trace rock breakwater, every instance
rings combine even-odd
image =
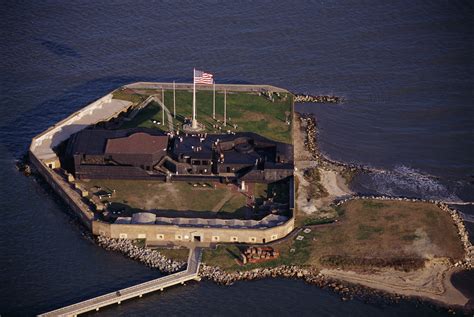
[[[231,285],[238,281],[246,281],[257,280],[267,278],[289,278],[300,279],[309,284],[317,286],[323,289],[328,289],[338,293],[343,301],[350,300],[356,297],[368,301],[381,300],[392,302],[396,302],[401,299],[407,297],[377,290],[354,284],[344,282],[330,278],[318,272],[318,270],[310,268],[304,268],[296,266],[280,266],[272,268],[257,268],[252,270],[246,271],[227,272],[222,270],[218,267],[206,265],[201,265],[199,275],[220,285]]]
[[[140,262],[150,267],[155,268],[165,273],[173,273],[184,269],[186,266],[186,262],[172,260],[167,258],[157,251],[134,245],[131,240],[123,239],[114,239],[101,236],[97,236],[97,240],[98,245],[108,250],[119,252],[132,259]]]
[[[319,132],[316,119],[312,114],[300,114],[299,117],[301,122],[300,123],[305,135],[304,145],[306,149],[311,155],[314,160],[318,163],[318,167],[327,170],[334,170],[339,172],[348,182],[357,172],[366,171],[370,171],[372,170],[362,165],[350,164],[337,161],[330,159],[321,153],[318,143]]]
[[[297,103],[339,103],[343,101],[343,98],[337,96],[327,95],[317,95],[299,94],[295,94],[294,97],[294,102]]]

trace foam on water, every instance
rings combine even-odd
[[[363,176],[364,180],[366,180],[365,189],[383,195],[417,197],[424,199],[430,199],[457,202],[462,200],[443,184],[435,177],[422,172],[408,166],[400,165],[391,170],[374,170],[370,173]]]

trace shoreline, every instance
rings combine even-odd
[[[389,303],[397,303],[403,300],[415,300],[428,305],[432,304],[439,308],[451,310],[460,310],[466,313],[473,309],[464,305],[469,301],[462,293],[451,285],[452,301],[443,300],[443,296],[420,288],[415,292],[394,287],[390,285],[382,285],[378,282],[374,282],[366,279],[368,275],[364,275],[363,279],[355,273],[343,271],[338,275],[331,272],[336,270],[324,269],[320,271],[311,267],[289,266],[280,266],[269,268],[256,268],[251,270],[228,272],[214,266],[203,263],[199,271],[199,276],[221,286],[229,286],[240,281],[250,281],[274,278],[297,279],[314,286],[334,292],[344,301],[356,299],[367,301],[381,301]],[[127,257],[156,269],[163,273],[168,274],[184,269],[185,263],[168,259],[157,251],[134,245],[128,240],[96,238],[94,240],[97,245],[109,251],[118,252]],[[456,271],[448,271],[443,276],[443,280],[450,280],[451,274],[462,271],[458,267]],[[409,274],[418,274],[418,271],[413,271]]]
[[[347,271],[322,270],[325,274],[314,269],[295,266],[287,266],[271,268],[260,268],[249,271],[225,272],[216,267],[204,265],[199,275],[220,285],[230,285],[236,281],[251,280],[273,277],[298,278],[322,288],[329,288],[341,294],[344,300],[351,299],[355,296],[379,296],[390,298],[394,300],[416,298],[426,301],[433,301],[439,305],[449,308],[451,306],[462,307],[463,301],[458,297],[452,302],[448,300],[443,301],[442,295],[433,296],[428,292],[421,290],[405,290],[403,295],[398,294],[399,289],[391,285],[381,287],[379,282],[375,281],[369,282]],[[410,198],[382,196],[378,197],[372,196],[353,196],[335,201],[337,206],[351,199],[370,199],[416,201],[433,203],[445,211],[449,212],[458,229],[463,245],[466,251],[466,259],[456,263],[446,270],[443,281],[445,287],[460,293],[452,284],[449,277],[462,269],[472,269],[472,259],[474,251],[461,217],[457,211],[441,201],[427,200]],[[151,250],[135,246],[131,248],[129,245],[120,245],[112,247],[93,239],[97,244],[106,249],[119,252],[132,259],[158,269],[162,272],[170,273],[183,267],[169,259],[160,255],[158,251]],[[315,123],[306,134],[305,147],[309,147],[311,157],[306,158],[307,162],[315,162],[328,172],[334,172],[334,168],[347,169],[351,172],[356,172],[360,169],[354,165],[332,161],[320,153],[315,140],[311,141],[310,135],[317,136],[317,129]],[[343,192],[343,178],[332,175],[330,182],[336,184],[335,193],[339,188]],[[364,278],[375,276],[374,274],[360,275]],[[366,170],[363,166],[360,170]],[[466,299],[464,295],[460,294]]]
[[[348,186],[352,177],[356,174],[362,172],[373,172],[375,169],[335,161],[328,158],[320,151],[318,143],[318,132],[316,118],[312,115],[296,113],[294,140],[304,140],[304,144],[295,155],[295,165],[303,169],[316,167],[320,169],[321,177],[320,183],[327,189],[327,197],[305,201],[298,198],[297,202],[303,202],[302,211],[308,214],[318,211],[324,211],[324,204],[337,207],[350,200],[366,199],[404,201],[432,203],[443,211],[448,213],[457,229],[459,238],[465,253],[465,258],[453,264],[448,261],[437,271],[430,271],[429,264],[422,269],[413,271],[411,280],[401,272],[391,271],[391,279],[383,276],[384,269],[379,270],[378,274],[361,274],[349,271],[326,269],[320,271],[336,279],[357,284],[395,294],[402,293],[406,296],[431,300],[443,305],[454,305],[462,307],[469,303],[470,299],[455,288],[450,279],[451,275],[462,270],[469,270],[473,268],[474,258],[474,248],[469,239],[469,235],[458,211],[442,201],[403,197],[375,196],[363,196],[351,192]],[[305,195],[307,186],[300,170],[295,176],[299,176],[300,184],[303,190],[298,189],[298,193]],[[425,274],[424,279],[418,279],[418,284],[413,282],[419,274]],[[431,284],[432,290],[428,289],[426,283]],[[306,208],[306,204],[312,204],[311,208]],[[438,292],[432,292],[438,287]],[[435,260],[442,261],[441,257]],[[319,206],[314,206],[319,202]]]

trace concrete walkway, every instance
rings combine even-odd
[[[198,247],[192,247],[188,256],[187,269],[183,271],[143,283],[103,295],[87,300],[46,313],[37,316],[76,316],[83,313],[95,310],[97,311],[102,307],[114,304],[121,304],[122,301],[136,297],[142,297],[142,295],[166,288],[178,284],[183,284],[187,281],[194,280],[199,280],[198,273],[202,255],[202,248]]]
[[[169,131],[174,131],[173,118],[169,110],[163,103],[161,99],[156,95],[152,95],[152,97],[153,101],[157,102],[164,110],[167,116],[168,130]],[[164,123],[165,122],[161,123],[164,124]]]

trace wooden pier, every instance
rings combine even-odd
[[[37,316],[76,316],[83,313],[95,310],[97,311],[103,307],[114,304],[121,304],[122,301],[137,297],[141,297],[145,294],[160,290],[161,291],[168,287],[179,284],[183,284],[187,281],[200,279],[198,275],[202,253],[202,249],[198,247],[190,249],[186,270],[159,278],[143,283],[103,295],[87,300],[39,315]]]

